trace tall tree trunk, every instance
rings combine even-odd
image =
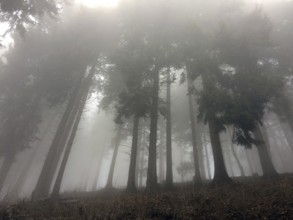
[[[262,133],[261,130],[260,125],[258,125],[255,130],[254,133],[255,138],[260,141],[262,142],[257,147],[257,149],[259,156],[263,172],[263,176],[266,178],[269,178],[278,176],[278,174],[274,167],[267,147]]]
[[[250,159],[248,151],[249,150],[251,149],[245,149],[246,157],[248,165],[249,171],[250,169],[251,176],[253,176],[254,172],[252,165],[251,159]]]
[[[93,184],[91,189],[92,191],[96,191],[98,182],[99,181],[99,177],[101,168],[102,157],[99,157],[98,160],[98,164],[97,168],[98,167],[96,172],[94,178]]]
[[[233,138],[232,135],[232,133],[230,129],[227,129],[228,135],[229,133],[230,144],[231,150],[234,157],[238,166],[240,171],[240,175],[243,176],[245,176],[244,170],[242,165],[238,157],[237,158],[237,154],[236,154],[232,138]]]
[[[205,131],[203,129],[203,134],[204,144],[203,148],[204,147],[206,159],[207,167],[207,179],[211,179],[212,178],[211,175],[210,164],[209,160],[208,145]]]
[[[203,154],[204,148],[202,140],[202,128],[201,124],[196,123],[196,130],[198,135],[197,136],[198,155],[199,161],[199,165],[201,177],[201,179],[206,180],[204,179],[208,179],[207,178],[205,171],[205,167]]]
[[[225,166],[228,174],[228,176],[232,177],[234,176],[233,167],[229,151],[227,148],[226,150],[227,146],[225,145],[223,146],[222,147],[223,153]]]
[[[212,184],[219,185],[227,183],[229,183],[232,181],[228,175],[226,170],[224,161],[222,148],[220,140],[219,132],[214,118],[210,116],[208,119],[208,124],[210,133],[210,137],[213,154],[214,160],[214,166],[215,170],[213,179]]]
[[[276,133],[276,129],[272,130],[274,131],[270,133],[271,138],[271,142],[269,139],[269,136],[268,131],[265,125],[264,123],[263,127],[262,132],[265,142],[265,144],[266,142],[269,149],[273,148],[271,147],[272,145],[276,152],[274,152],[275,157],[277,157],[276,160],[277,165],[279,165],[281,170],[284,172],[286,172],[286,167],[283,160],[282,156],[283,150],[281,149],[282,147],[282,145],[286,145],[286,143],[282,140],[281,142],[279,141]]]
[[[207,173],[208,179],[212,179],[211,173],[211,169],[210,164],[208,150],[208,146],[209,145],[205,144],[205,150],[207,165]]]
[[[234,146],[233,144],[229,145],[231,146],[231,150],[234,157],[239,168],[241,176],[245,176],[244,170],[242,165],[235,151]]]
[[[32,194],[32,200],[36,200],[36,199],[48,197],[50,192],[50,187],[57,169],[59,160],[60,160],[61,154],[64,148],[64,145],[60,145],[61,140],[63,136],[67,136],[70,131],[71,127],[67,125],[72,117],[72,112],[74,108],[75,110],[78,102],[78,95],[80,92],[82,84],[82,79],[85,74],[81,74],[80,78],[78,79],[65,110],[62,117],[55,135],[44,163],[39,177],[35,188]]]
[[[164,150],[165,144],[165,139],[164,141],[165,135],[164,126],[160,126],[160,136],[159,153],[159,179],[160,183],[163,183],[165,179],[165,154]]]
[[[113,187],[112,180],[113,182],[114,170],[116,161],[118,152],[118,148],[120,144],[121,138],[122,127],[120,126],[119,125],[118,130],[116,136],[116,138],[114,144],[115,144],[114,147],[113,156],[111,162],[110,168],[108,176],[107,185],[106,183],[106,188],[111,188]]]
[[[134,117],[133,127],[132,138],[132,144],[130,157],[130,161],[128,177],[127,185],[126,190],[127,192],[132,193],[136,192],[135,176],[136,172],[136,165],[137,153],[138,139],[139,121],[139,117],[140,116],[136,115]]]
[[[167,72],[167,86],[166,113],[166,188],[170,190],[171,189],[173,188],[173,180],[172,161],[172,133],[171,129],[172,124],[171,119],[171,84],[170,73],[171,75],[170,67]]]
[[[64,156],[61,163],[56,179],[51,196],[54,200],[55,199],[59,197],[59,193],[63,177],[66,166],[73,144],[77,130],[80,120],[83,110],[84,105],[83,102],[85,103],[87,96],[83,97],[83,100],[79,107],[79,109],[75,119],[74,120],[74,124],[67,144],[66,149],[64,153]],[[84,100],[85,98],[85,102]]]
[[[1,192],[8,174],[14,162],[15,157],[17,153],[21,150],[21,147],[23,147],[23,143],[21,143],[26,137],[23,136],[26,131],[30,125],[30,122],[33,121],[36,116],[38,109],[38,107],[42,98],[42,93],[38,93],[40,94],[35,95],[30,104],[27,103],[29,107],[26,107],[26,111],[24,111],[23,115],[22,120],[16,124],[10,124],[8,120],[8,124],[4,125],[5,129],[7,129],[8,130],[7,135],[4,139],[3,141],[5,149],[5,154],[3,155],[4,159],[4,161],[1,167],[0,172],[0,192]],[[15,117],[19,117],[18,115]]]
[[[151,117],[150,128],[150,134],[149,149],[148,168],[147,172],[146,191],[149,192],[153,192],[157,190],[157,167],[156,163],[157,137],[157,131],[158,111],[159,89],[159,69],[156,65],[153,74],[153,82],[152,99],[151,114],[150,119]]]
[[[139,187],[142,187],[143,177],[144,171],[144,167],[145,157],[144,159],[145,152],[146,140],[146,136],[145,132],[142,132],[142,143],[140,153],[140,158],[139,162],[140,160],[139,167]]]
[[[197,144],[196,131],[195,123],[194,110],[193,102],[192,97],[192,85],[189,77],[187,77],[188,83],[187,81],[188,87],[188,99],[189,109],[190,123],[192,135],[193,156],[194,162],[195,173],[194,180],[194,184],[197,185],[201,184],[202,180],[201,180],[199,159],[198,152]]]
[[[101,167],[102,162],[104,154],[105,148],[105,147],[104,145],[101,153],[100,151],[100,154],[97,159],[98,161],[97,167],[98,167],[97,171],[96,171],[92,187],[92,191],[95,191],[97,189],[97,185],[99,180],[99,178]]]
[[[73,119],[74,123],[73,123],[71,131],[65,151],[62,160],[56,179],[51,196],[51,198],[56,199],[59,197],[59,193],[64,173],[68,160],[73,144],[76,134],[78,127],[83,111],[85,105],[87,100],[87,98],[92,80],[93,76],[95,72],[95,66],[94,64],[91,68],[89,75],[87,76],[83,85],[83,88],[80,93],[80,102],[76,109],[77,109],[76,115]]]
[[[138,134],[139,132],[138,137],[137,152],[135,172],[135,185],[138,189],[139,185],[139,171],[140,167],[139,169],[140,163],[139,165],[140,160],[140,156],[141,156],[140,152],[142,147],[142,129],[139,129]]]
[[[14,186],[14,189],[18,191],[20,191],[23,185],[25,180],[28,176],[29,171],[33,163],[33,157],[34,159],[38,151],[36,148],[30,156],[30,160],[28,160],[24,167],[22,169],[21,175],[18,177],[16,182]],[[49,129],[52,127],[54,120],[52,119],[56,117],[54,115],[54,117],[49,119],[44,132],[41,138],[42,141],[38,144],[41,145],[44,143],[44,138],[48,133]],[[56,111],[52,113],[55,115],[56,113]]]
[[[281,118],[280,120],[279,118],[281,127],[286,139],[289,146],[292,152],[293,152],[293,142],[292,135],[293,135],[292,131],[290,127],[287,123],[281,121]]]
[[[5,155],[4,160],[0,169],[0,193],[3,188],[6,178],[14,162],[14,156],[8,157],[10,156],[6,156]]]

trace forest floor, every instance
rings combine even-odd
[[[63,195],[63,199],[57,202],[53,202],[49,200],[44,200],[36,202],[21,202],[11,205],[0,204],[0,219],[89,219],[293,219],[293,175],[289,175],[283,175],[279,178],[274,180],[266,181],[261,178],[256,178],[236,179],[232,185],[212,188],[207,184],[197,188],[193,188],[191,183],[181,184],[176,185],[174,191],[170,192],[161,189],[157,194],[146,194],[142,191],[136,194],[130,195],[125,194],[123,190],[107,190],[91,193],[74,193]]]

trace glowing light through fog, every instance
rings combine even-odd
[[[117,7],[118,5],[118,0],[81,0],[81,3],[85,6],[90,8],[103,7],[110,8]]]

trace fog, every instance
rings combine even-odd
[[[196,0],[168,1],[100,0],[52,1],[28,2],[0,0],[1,11],[0,16],[0,141],[0,201],[13,202],[65,197],[74,193],[94,193],[108,189],[116,189],[128,192],[144,191],[155,192],[158,186],[169,189],[188,183],[198,186],[202,184],[220,185],[248,178],[274,177],[293,172],[293,121],[292,98],[293,28],[292,18],[293,2],[289,0],[252,0],[210,1]]]

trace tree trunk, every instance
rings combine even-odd
[[[31,159],[27,161],[27,162],[23,168],[22,169],[21,175],[18,177],[16,182],[14,186],[14,190],[18,191],[18,192],[22,189],[24,182],[28,176],[28,174],[33,163],[33,158],[35,158],[38,152],[38,148],[36,146],[34,150],[30,157]],[[56,111],[54,111],[53,113],[52,111],[52,116],[50,118],[46,119],[48,121],[46,125],[46,127],[40,140],[41,140],[41,142],[37,144],[41,146],[44,144],[45,140],[44,140],[46,136],[47,136],[50,129],[51,128],[53,127],[54,120],[56,117]]]
[[[189,78],[190,77],[187,77],[188,83],[187,81],[188,87],[188,99],[189,109],[190,123],[192,135],[193,156],[194,162],[195,173],[194,180],[194,184],[197,185],[201,184],[202,180],[201,180],[199,159],[198,152],[197,144],[196,131],[195,123],[194,110],[193,102],[192,98],[191,87],[191,82]]]
[[[211,170],[209,158],[208,150],[208,146],[209,145],[205,144],[205,152],[206,154],[207,168],[208,179],[212,179]]]
[[[171,129],[172,124],[171,119],[171,84],[170,73],[171,75],[170,67],[167,72],[167,88],[166,107],[166,188],[170,190],[173,188],[173,180],[172,161],[172,133]]]
[[[85,80],[80,96],[80,102],[76,109],[77,109],[76,115],[73,119],[74,123],[73,123],[70,136],[67,144],[61,164],[59,169],[53,189],[51,196],[51,198],[56,199],[59,197],[59,193],[64,173],[68,160],[73,144],[76,134],[78,127],[83,111],[85,105],[87,100],[87,98],[92,80],[95,71],[95,67],[94,64],[91,68],[91,69],[89,74]]]
[[[142,187],[143,177],[144,171],[144,167],[145,157],[144,159],[145,151],[145,147],[143,146],[146,146],[146,139],[145,135],[146,136],[145,132],[142,132],[142,143],[140,151],[140,158],[139,162],[140,160],[139,167],[139,187]]]
[[[140,159],[140,155],[142,154],[140,154],[142,146],[142,129],[139,129],[138,139],[137,152],[136,162],[135,175],[135,185],[138,189],[139,185],[139,171],[140,167],[139,169],[140,163],[139,165]]]
[[[121,138],[122,127],[120,125],[117,132],[116,140],[115,138],[115,143],[113,144],[115,144],[114,148],[113,155],[111,162],[110,168],[108,176],[107,185],[106,183],[106,188],[111,188],[113,187],[112,180],[113,182],[114,170],[116,161],[118,152],[118,148],[120,144]]]
[[[263,176],[266,178],[270,178],[278,176],[278,174],[274,167],[274,166],[270,157],[270,155],[264,139],[263,135],[261,131],[260,125],[257,125],[255,131],[254,130],[254,135],[256,139],[262,142],[257,147],[257,149],[259,156],[263,172]]]
[[[214,185],[219,185],[229,183],[232,181],[228,175],[225,166],[223,155],[223,153],[220,140],[219,132],[214,118],[209,116],[208,120],[208,124],[210,133],[210,137],[212,149],[214,160],[214,164],[215,168],[214,177],[212,181],[213,186]]]
[[[204,149],[202,148],[204,148],[202,140],[202,126],[200,124],[196,123],[196,130],[198,135],[197,136],[198,155],[199,161],[199,165],[201,177],[202,180],[206,180],[207,178],[205,171],[205,167],[203,153]]]
[[[0,193],[3,188],[5,181],[10,169],[12,166],[14,162],[14,156],[10,157],[6,156],[5,158],[4,156],[4,160],[0,169]]]
[[[207,179],[211,179],[211,173],[209,160],[208,145],[205,131],[203,129],[203,134],[204,144],[203,148],[204,147],[206,159],[207,167]]]
[[[224,157],[225,167],[227,168],[227,172],[230,177],[234,177],[233,163],[231,159],[231,155],[229,151],[230,150],[226,148],[229,146],[224,145],[224,147],[223,151]]]
[[[57,169],[59,160],[60,160],[61,154],[64,148],[64,145],[60,145],[60,142],[63,136],[67,136],[71,128],[68,124],[70,120],[73,109],[75,109],[78,102],[78,95],[80,92],[82,84],[82,78],[85,74],[81,74],[81,76],[78,80],[76,85],[72,93],[69,101],[66,108],[65,112],[64,112],[53,140],[46,158],[36,185],[35,189],[32,194],[32,201],[41,198],[45,198],[49,196],[50,191],[50,187]]]
[[[159,89],[159,67],[158,69],[156,65],[153,75],[154,73],[153,80],[154,78],[153,85],[152,96],[151,117],[150,115],[151,120],[150,125],[150,134],[149,149],[148,168],[147,172],[146,191],[149,192],[153,192],[157,190],[157,167],[156,163],[157,137],[157,131],[158,111]]]
[[[101,153],[100,154],[98,158],[98,164],[97,166],[98,168],[95,175],[92,187],[92,191],[95,191],[97,189],[97,185],[99,180],[99,178],[101,167],[102,162],[104,154],[105,148],[105,146],[104,146]]]
[[[252,150],[250,149],[245,149],[246,157],[248,165],[248,167],[251,173],[251,176],[253,176],[254,172],[252,165],[252,163],[249,156],[248,150]]]
[[[287,123],[281,121],[281,119],[278,120],[280,120],[280,124],[283,132],[286,138],[288,144],[292,152],[293,152],[293,141],[292,136],[293,134],[291,129],[289,125],[285,124]]]
[[[164,141],[165,135],[164,126],[160,126],[160,137],[159,154],[159,179],[160,183],[163,183],[165,179],[165,151],[164,153],[165,139]]]
[[[234,146],[232,138],[233,138],[232,135],[232,131],[231,133],[230,129],[226,129],[229,131],[227,131],[229,134],[229,139],[231,140],[230,144],[231,143],[230,145],[232,153],[235,159],[240,171],[240,175],[243,176],[245,176],[244,170],[242,164],[240,162],[239,158],[238,158],[234,148]]]
[[[276,133],[276,129],[272,130],[274,131],[270,133],[271,138],[271,142],[269,139],[269,136],[268,131],[264,123],[263,127],[262,132],[265,142],[270,150],[271,149],[273,148],[271,147],[272,145],[275,150],[274,154],[276,158],[276,163],[279,167],[280,165],[280,170],[283,170],[281,171],[286,172],[286,167],[284,163],[284,161],[282,157],[282,152],[283,150],[281,149],[283,145],[286,145],[286,142],[283,141],[283,138],[281,142],[279,141]],[[270,154],[271,156],[271,153]]]
[[[136,115],[134,117],[133,127],[132,140],[132,146],[131,150],[130,161],[128,177],[127,185],[126,190],[127,192],[132,193],[136,192],[135,176],[136,172],[136,165],[137,153],[138,139],[139,121],[139,117],[140,116]]]
[[[239,158],[238,158],[234,148],[234,146],[232,143],[231,146],[232,153],[236,161],[240,171],[241,176],[245,176],[244,170],[243,167],[240,162]]]
[[[20,142],[25,141],[24,138],[26,138],[24,135],[29,126],[31,121],[34,121],[34,118],[37,113],[38,109],[38,107],[42,98],[42,93],[39,93],[33,98],[31,103],[26,106],[26,110],[23,115],[22,120],[14,125],[9,123],[9,121],[7,121],[8,123],[6,127],[4,124],[4,128],[8,130],[7,135],[4,139],[3,141],[4,145],[2,145],[8,148],[4,150],[4,156],[3,154],[4,160],[2,167],[1,165],[0,174],[0,192],[1,192],[5,181],[10,170],[12,165],[13,165],[16,154],[20,151],[24,144]],[[20,116],[15,116],[18,117]]]
[[[87,96],[85,96],[84,95],[83,100],[79,107],[79,109],[75,119],[74,118],[74,123],[73,128],[72,128],[70,137],[67,144],[66,149],[64,153],[64,156],[61,163],[56,179],[51,196],[53,199],[57,199],[59,197],[59,193],[63,177],[66,166],[71,150],[77,130],[80,120],[83,110],[84,105],[83,103],[85,103]]]

